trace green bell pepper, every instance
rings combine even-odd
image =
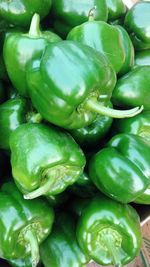
[[[150,33],[149,29],[150,21],[150,2],[148,1],[141,1],[137,3],[136,3],[126,14],[124,23],[125,27],[130,34],[131,34],[133,43],[136,50],[141,50],[150,48]],[[141,17],[141,13],[142,15],[142,20]]]
[[[150,67],[150,48],[149,50],[145,50],[137,52],[136,51],[135,58],[135,65],[149,65]]]
[[[106,0],[106,4],[108,8],[108,19],[109,21],[113,21],[125,15],[125,14],[127,10],[127,9],[123,1],[121,0]]]
[[[80,24],[87,21],[90,10],[95,6],[96,6],[96,10],[95,14],[94,19],[97,20],[107,21],[108,17],[108,10],[106,2],[106,0],[100,0],[102,1],[96,0],[85,0],[87,1],[73,0],[69,1],[67,0],[56,0],[52,2],[52,14],[54,18],[54,28],[57,33],[57,29],[59,29],[59,34],[63,37],[65,37],[71,28]],[[62,25],[64,26],[62,28],[61,24]]]
[[[136,211],[129,205],[124,205],[119,203],[104,196],[98,196],[93,199],[89,201],[88,205],[84,208],[78,222],[77,227],[77,239],[81,248],[83,252],[88,254],[94,261],[102,265],[109,265],[122,266],[132,261],[138,254],[140,250],[141,246],[141,234],[139,217]]]
[[[134,107],[138,105],[142,105],[144,106],[144,110],[150,110],[150,89],[149,91],[150,85],[150,66],[137,66],[125,75],[120,78],[117,82],[112,95],[112,101],[114,105],[121,107]]]
[[[76,226],[75,219],[71,216],[65,213],[62,213],[57,216],[52,232],[46,240],[46,241],[41,244],[40,249],[41,259],[44,266],[45,267],[51,267],[49,266],[56,267],[85,267],[87,263],[88,263],[90,258],[85,254],[83,253],[78,244],[76,238]]]
[[[144,142],[149,146],[150,146],[150,112],[148,111],[140,114],[133,118],[129,118],[127,119],[121,120],[119,124],[115,120],[112,127],[112,130],[113,134],[120,133],[133,134],[138,135],[142,137]],[[133,201],[140,204],[150,204],[150,187],[149,187],[137,198]]]
[[[89,16],[89,21],[77,26],[70,31],[67,37],[68,40],[72,40],[80,42],[91,47],[104,54],[108,59],[114,68],[116,72],[116,73],[123,74],[129,71],[133,65],[134,63],[134,49],[130,39],[127,32],[121,26],[117,26],[109,25],[108,23],[100,21],[94,21],[94,14],[93,16],[94,11],[92,11],[92,12]],[[111,43],[110,40],[114,40]]]
[[[32,267],[32,264],[31,257],[27,257],[23,259],[21,259],[9,260],[9,264],[13,267]],[[39,264],[38,265],[39,267]]]
[[[26,81],[26,69],[27,65],[31,59],[36,59],[41,57],[46,46],[49,42],[57,42],[61,40],[59,36],[54,33],[50,31],[45,31],[41,32],[40,30],[39,21],[40,23],[40,18],[38,14],[35,14],[32,19],[30,27],[29,33],[15,32],[10,32],[6,37],[4,44],[3,54],[6,67],[9,77],[13,85],[18,91],[21,96],[23,96],[27,97],[28,95],[27,89],[28,89]],[[15,64],[15,69],[14,67]]]
[[[27,69],[27,80],[30,96],[34,107],[36,108],[43,118],[52,123],[67,129],[75,129],[84,127],[92,123],[98,113],[105,116],[120,118],[133,116],[141,112],[142,108],[138,107],[134,109],[125,111],[125,110],[120,111],[107,107],[106,107],[109,103],[114,86],[116,82],[116,76],[112,67],[106,58],[101,54],[90,47],[84,45],[73,41],[62,41],[57,43],[48,45],[45,50],[41,59],[31,61],[31,62]]]
[[[42,119],[39,113],[32,111],[32,107],[30,107],[30,105],[25,99],[21,97],[16,98],[5,101],[3,104],[0,105],[0,137],[1,135],[0,143],[0,147],[1,149],[10,150],[9,141],[11,135],[14,130],[22,124],[26,122],[30,122],[37,123],[41,122]]]
[[[60,130],[40,124],[30,124],[23,124],[16,129],[12,134],[10,138],[11,160],[12,170],[13,176],[17,185],[21,191],[25,194],[24,198],[34,198],[43,195],[56,195],[62,192],[70,185],[74,183],[82,172],[85,164],[85,157],[82,151],[69,134],[61,132]]]
[[[51,6],[51,0],[42,0],[44,1],[39,0],[35,0],[31,2],[30,0],[20,0],[14,1],[16,0],[9,1],[1,0],[0,3],[0,17],[10,24],[17,25],[24,27],[29,26],[32,16],[36,13],[38,13],[39,14],[41,18],[43,18],[47,15],[50,10]]]
[[[102,138],[106,137],[105,136],[108,132],[111,126],[112,122],[112,118],[107,116],[105,116],[97,115],[96,119],[89,125],[79,129],[76,129],[70,130],[70,132],[73,137],[80,146],[88,150],[95,147],[100,146]]]
[[[118,134],[113,137],[108,143],[106,147],[101,150],[96,154],[92,158],[89,165],[89,175],[92,180],[98,188],[101,191],[110,197],[120,202],[124,203],[128,203],[133,201],[143,193],[150,185],[150,159],[149,146],[143,141],[141,137],[135,135],[129,134]]]
[[[15,259],[23,258],[30,254],[32,258],[32,266],[36,266],[39,260],[39,244],[44,241],[49,234],[51,230],[54,218],[54,214],[52,208],[45,201],[41,199],[31,200],[25,200],[13,182],[7,182],[1,187],[0,196],[0,246],[1,250],[0,257],[8,260]]]

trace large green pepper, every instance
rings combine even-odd
[[[53,14],[55,20],[54,23],[54,28],[56,31],[56,33],[59,29],[59,34],[64,37],[65,37],[71,28],[80,24],[86,21],[87,21],[89,12],[94,6],[96,6],[96,10],[95,14],[94,19],[97,20],[107,21],[108,15],[108,9],[106,4],[106,0],[100,0],[102,1],[96,0],[85,0],[87,1],[73,0],[70,1],[66,0],[54,0],[52,4],[52,16]],[[63,26],[63,28],[61,28],[61,23]]]
[[[68,133],[64,133],[57,129],[40,124],[21,124],[12,134],[10,138],[11,157],[12,171],[15,181],[20,190],[24,193],[26,198],[34,198],[41,195],[55,195],[60,193],[66,189],[70,185],[74,183],[82,172],[85,164],[85,158],[83,153],[73,139]]]
[[[35,14],[32,19],[30,27],[29,33],[15,32],[9,33],[6,37],[4,44],[3,55],[4,53],[4,59],[7,71],[10,79],[13,85],[18,91],[20,95],[24,96],[28,96],[26,80],[26,67],[30,60],[39,58],[41,57],[46,46],[49,42],[57,42],[61,40],[59,36],[52,32],[48,31],[40,31],[39,22],[40,18],[38,14]],[[14,67],[15,64],[15,69]]]
[[[115,121],[112,128],[114,133],[126,133],[138,135],[142,137],[144,142],[148,145],[150,146],[150,112],[148,111],[140,114],[133,118],[130,118],[122,120],[119,124]],[[150,204],[150,187],[149,187],[137,198],[133,201],[140,204]]]
[[[150,21],[150,2],[148,1],[141,1],[137,3],[127,12],[125,19],[125,21],[124,23],[126,28],[131,35],[132,39],[135,49],[140,50],[146,49],[150,48],[150,33],[149,29]],[[142,20],[141,17],[141,13],[142,15]]]
[[[0,148],[7,150],[11,149],[10,148],[9,143],[9,139],[11,135],[12,132],[20,125],[26,122],[32,122],[36,123],[40,122],[42,118],[41,117],[39,113],[34,112],[30,106],[30,104],[24,99],[20,97],[12,99],[6,101],[2,104],[0,106],[0,137],[1,135],[0,144]]]
[[[89,175],[92,180],[99,189],[104,193],[110,197],[118,201],[123,203],[127,203],[133,201],[143,193],[150,185],[150,157],[149,148],[142,139],[141,137],[135,135],[129,134],[120,134],[115,136],[108,142],[107,147],[100,150],[97,154],[93,156],[89,165]]]
[[[65,213],[60,213],[62,214],[57,215],[55,223],[52,232],[46,240],[40,247],[40,251],[42,263],[43,263],[44,267],[51,267],[49,266],[56,267],[84,267],[88,263],[90,258],[85,254],[83,253],[78,244],[76,238],[76,226],[75,219],[71,216]]]
[[[88,203],[81,213],[81,217],[79,219],[77,227],[77,238],[80,246],[82,250],[86,253],[96,262],[102,265],[109,265],[122,266],[128,263],[134,259],[138,254],[140,250],[141,244],[141,234],[139,217],[136,211],[129,205],[124,205],[119,203],[104,196],[97,196]]]
[[[132,66],[133,66],[134,62],[134,49],[130,39],[126,31],[120,26],[116,26],[110,25],[105,22],[99,21],[94,21],[93,18],[93,13],[89,17],[89,21],[77,26],[70,31],[67,37],[68,40],[72,40],[80,42],[91,47],[104,54],[108,59],[114,68],[117,74],[118,73],[123,74],[129,71]],[[110,40],[114,40],[111,43]]]
[[[138,105],[142,105],[144,106],[144,110],[150,110],[150,89],[149,91],[150,85],[150,66],[137,66],[125,75],[118,79],[117,83],[113,91],[112,97],[112,101],[116,106],[127,107],[134,107]]]
[[[32,266],[35,267],[39,260],[39,249],[38,244],[40,244],[50,233],[54,217],[53,211],[45,201],[41,199],[31,200],[25,200],[13,182],[7,182],[1,187],[0,196],[0,246],[1,250],[0,257],[8,260],[11,259],[23,258],[30,254],[31,254],[32,258]]]
[[[25,26],[29,26],[31,19],[35,12],[39,14],[41,18],[45,17],[48,13],[50,9],[51,5],[51,0],[35,0],[31,2],[30,0],[10,0],[12,1],[1,0],[0,3],[0,17],[7,21],[9,23],[14,25]]]
[[[62,41],[57,43],[48,45],[41,59],[42,60],[33,60],[28,68],[27,75],[27,79],[29,90],[29,94],[31,98],[33,105],[45,119],[59,126],[70,129],[79,128],[91,124],[96,117],[97,113],[108,116],[120,118],[133,116],[142,111],[138,107],[132,110],[123,111],[114,110],[106,106],[108,105],[112,92],[116,82],[116,77],[113,69],[110,64],[104,56],[90,47],[84,45],[73,41]]]

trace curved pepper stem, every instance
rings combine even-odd
[[[28,35],[34,37],[39,37],[41,36],[40,25],[40,16],[36,13],[35,13],[32,18],[29,31]]]
[[[140,107],[136,107],[128,110],[117,110],[107,107],[106,107],[102,105],[95,99],[89,99],[86,103],[86,108],[101,115],[102,115],[114,118],[124,118],[133,117],[142,112],[143,108],[143,106]]]
[[[88,21],[94,21],[94,15],[97,7],[95,6],[91,9],[90,10],[88,14]]]
[[[28,229],[24,236],[25,240],[29,243],[31,250],[32,266],[32,267],[36,267],[40,259],[39,252],[39,247],[37,238],[35,233],[34,230]]]
[[[109,252],[112,257],[113,263],[115,267],[121,267],[121,263],[117,247],[116,247],[112,238],[111,237],[110,235],[109,238],[106,234],[103,238],[103,240],[105,244],[105,245],[107,248]]]
[[[24,199],[33,199],[46,194],[46,193],[50,191],[51,188],[55,182],[55,181],[52,180],[54,179],[48,179],[47,182],[46,182],[38,188],[31,192],[25,195],[24,194]]]

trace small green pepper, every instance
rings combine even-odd
[[[37,197],[41,195],[56,195],[62,192],[70,185],[74,183],[82,172],[85,164],[85,157],[83,153],[79,147],[70,135],[52,127],[40,124],[33,124],[29,123],[27,124],[23,124],[16,129],[12,134],[10,138],[11,158],[12,172],[16,183],[20,190],[25,194],[25,198],[33,198]]]
[[[98,196],[88,202],[83,210],[79,219],[77,226],[77,239],[81,248],[83,252],[87,254],[96,262],[102,265],[109,265],[122,266],[132,261],[138,254],[140,250],[142,237],[141,234],[139,217],[136,211],[129,205],[124,205],[119,203],[104,196]]]
[[[106,4],[106,0],[100,0],[102,1],[96,0],[88,0],[84,1],[76,0],[69,0],[71,1],[65,0],[54,0],[52,4],[52,14],[54,17],[54,28],[57,33],[57,29],[59,29],[59,34],[64,37],[65,37],[71,28],[80,24],[86,21],[87,21],[89,12],[94,6],[96,6],[96,10],[95,14],[94,19],[97,20],[107,21],[108,17],[108,9]],[[62,23],[63,27],[60,27]]]
[[[61,40],[59,36],[54,33],[50,31],[40,31],[40,25],[39,27],[40,19],[39,14],[35,14],[32,19],[30,27],[29,33],[15,32],[10,32],[6,37],[4,44],[3,55],[4,53],[4,59],[7,71],[10,79],[14,87],[18,90],[19,94],[26,97],[28,96],[26,80],[26,67],[30,60],[39,58],[41,57],[46,46],[49,42],[57,42]],[[13,49],[13,54],[12,52]],[[15,69],[14,67],[15,64]]]
[[[150,110],[150,89],[149,91],[150,85],[150,66],[137,66],[130,71],[119,79],[118,80],[112,94],[112,101],[114,105],[121,107],[134,107],[138,105],[142,105],[144,106],[144,110]]]
[[[9,1],[1,0],[0,3],[0,17],[10,24],[22,26],[24,27],[29,26],[31,19],[35,12],[39,14],[41,18],[45,17],[48,13],[51,7],[51,0],[35,0],[31,2],[30,0],[16,0],[18,1],[13,0]]]
[[[76,225],[75,220],[71,214],[71,216],[65,213],[60,213],[62,214],[57,215],[52,232],[46,240],[47,241],[43,242],[40,248],[41,259],[44,266],[45,267],[83,267],[88,263],[90,259],[88,255],[88,254],[83,253],[78,244],[76,238]]]
[[[26,122],[30,122],[39,123],[42,119],[39,113],[32,111],[32,109],[26,99],[25,99],[21,97],[15,97],[17,98],[7,100],[2,104],[0,106],[0,137],[1,135],[0,143],[0,147],[1,149],[10,150],[9,141],[11,134],[18,126]]]
[[[1,253],[0,257],[7,259],[7,260],[23,258],[30,254],[32,258],[32,267],[36,266],[39,260],[39,244],[44,241],[49,234],[51,230],[54,218],[54,214],[52,208],[49,207],[48,203],[41,199],[31,200],[25,200],[13,182],[7,182],[1,187],[0,196],[0,243]]]
[[[31,61],[31,62],[27,69],[27,81],[29,89],[29,94],[31,98],[33,105],[41,115],[45,119],[52,123],[67,129],[75,129],[84,127],[92,123],[98,113],[105,116],[120,118],[133,116],[139,113],[144,108],[137,108],[129,110],[114,110],[108,107],[112,92],[116,82],[116,75],[111,65],[105,57],[97,51],[92,48],[76,42],[67,40],[58,42],[59,43],[48,44],[42,57],[40,60]]]
[[[136,50],[141,50],[150,48],[150,33],[149,29],[150,21],[150,2],[148,1],[139,1],[141,2],[137,2],[130,10],[129,9],[126,15],[124,24],[127,31],[131,34],[133,43]],[[141,13],[142,15],[142,20],[141,17]]]
[[[124,203],[128,203],[133,201],[143,193],[150,185],[150,159],[149,146],[143,141],[141,137],[135,135],[129,134],[118,134],[113,137],[108,143],[106,147],[102,149],[96,154],[92,158],[89,165],[89,175],[92,180],[98,188],[101,191],[110,197],[120,202]]]

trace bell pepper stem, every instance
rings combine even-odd
[[[118,251],[118,249],[115,245],[113,239],[112,240],[111,236],[107,236],[106,234],[104,238],[103,236],[103,241],[105,242],[105,246],[106,246],[109,252],[112,257],[112,260],[115,267],[121,267],[121,263]]]
[[[36,235],[34,231],[30,229],[28,229],[25,234],[24,236],[25,240],[29,243],[31,250],[32,266],[32,267],[36,267],[38,263],[40,258],[39,254],[39,250],[38,241]]]
[[[94,21],[94,17],[95,13],[97,7],[95,6],[91,9],[90,10],[88,14],[88,21]]]
[[[39,37],[41,36],[40,25],[40,16],[36,13],[35,13],[32,18],[29,31],[28,35],[34,37]]]
[[[143,111],[143,106],[140,107],[136,107],[128,110],[118,110],[107,107],[106,107],[101,104],[95,99],[88,99],[86,103],[86,108],[95,112],[102,115],[114,118],[126,118],[135,116]]]
[[[49,192],[51,188],[55,182],[56,181],[51,180],[53,179],[48,179],[47,182],[46,182],[38,188],[31,192],[26,194],[25,196],[24,194],[24,199],[33,199],[42,195],[44,195],[48,192]]]

